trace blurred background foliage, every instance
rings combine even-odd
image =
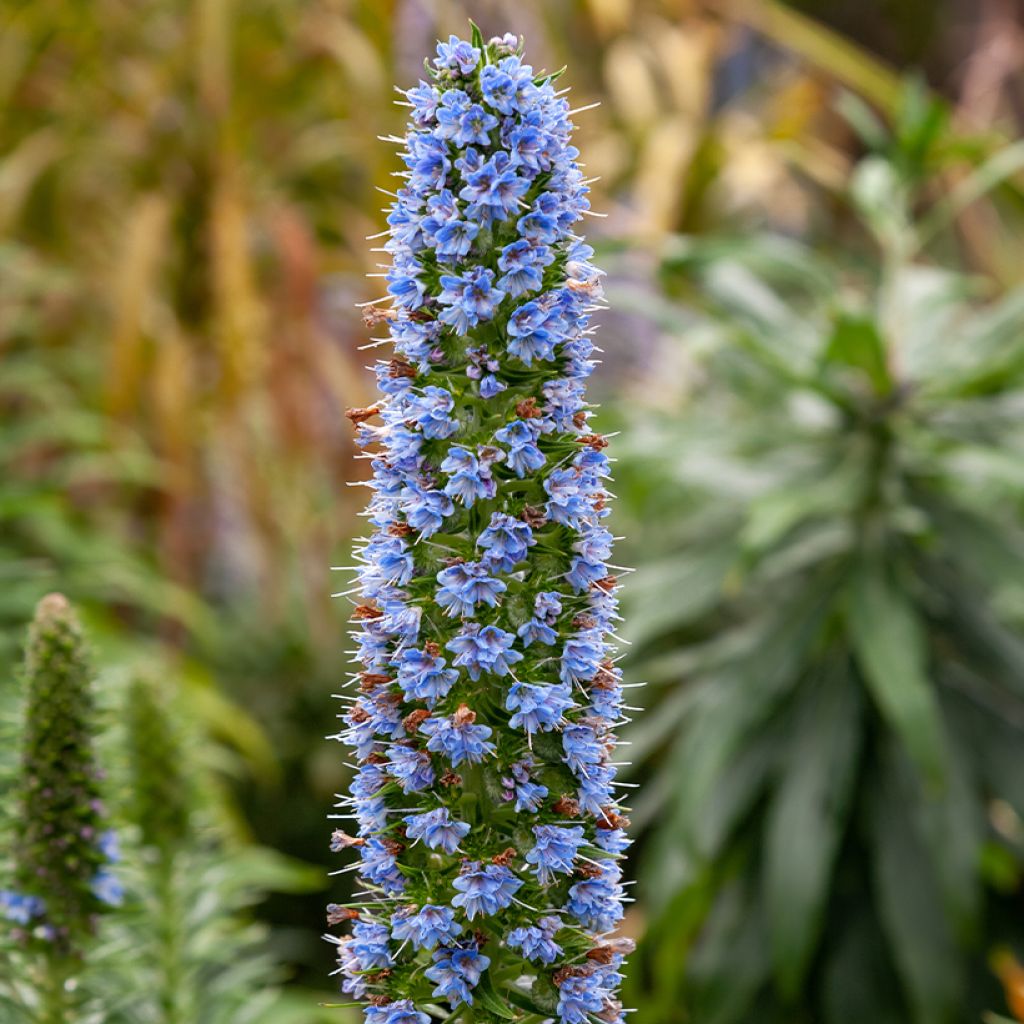
[[[601,326],[604,362],[593,383],[619,458],[617,521],[629,577],[630,674],[651,680],[634,733],[638,899],[627,925],[641,942],[628,985],[641,1022],[977,1022],[984,1008],[1021,1018],[1022,747],[1024,312],[1021,14],[1014,0],[258,0],[10,0],[0,16],[0,691],[12,716],[21,631],[39,595],[59,587],[81,606],[100,654],[110,704],[140,675],[183,706],[190,762],[201,763],[218,836],[210,872],[237,858],[288,856],[326,869],[326,810],[347,779],[341,751],[325,741],[345,660],[345,607],[327,600],[363,501],[344,408],[368,403],[372,386],[355,302],[373,298],[369,244],[396,158],[376,137],[402,130],[392,86],[413,84],[434,39],[477,19],[486,32],[520,31],[538,68],[568,65],[575,105],[602,103],[579,117],[579,144],[595,183],[596,232],[613,307]],[[316,933],[328,891],[289,862],[223,903],[256,906],[270,937],[255,939],[283,982],[325,990],[331,955]]]

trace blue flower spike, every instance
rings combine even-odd
[[[472,39],[442,42],[424,80],[404,93],[410,121],[402,152],[404,182],[388,212],[388,299],[367,308],[367,324],[385,324],[396,355],[375,365],[381,398],[373,407],[348,411],[373,466],[368,516],[374,531],[357,552],[356,655],[360,664],[337,738],[354,748],[359,769],[335,816],[356,823],[334,833],[331,849],[358,852],[359,887],[350,905],[328,907],[328,924],[348,927],[336,943],[342,990],[365,1005],[365,1024],[430,1024],[434,1021],[621,1024],[625,1014],[616,996],[628,941],[610,936],[622,916],[621,859],[629,843],[615,785],[615,729],[622,716],[621,677],[609,637],[617,616],[617,579],[610,569],[606,440],[589,430],[585,383],[593,368],[590,318],[602,301],[601,275],[576,227],[589,209],[588,190],[573,146],[569,104],[549,76],[524,63],[519,38],[508,35],[485,42],[474,25]]]

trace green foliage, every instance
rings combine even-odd
[[[283,972],[270,953],[266,929],[254,923],[252,909],[269,891],[298,893],[321,887],[319,872],[267,850],[239,844],[228,837],[218,791],[197,752],[203,742],[201,724],[149,678],[134,677],[118,696],[119,726],[112,737],[121,749],[111,749],[112,785],[124,814],[124,860],[119,873],[127,891],[125,905],[106,930],[100,968],[88,980],[91,997],[107,1011],[109,1024],[232,1024],[277,1022],[282,1003]]]
[[[659,906],[629,980],[640,1021],[734,1024],[749,1022],[968,1024],[1000,1000],[985,957],[991,944],[1024,940],[1012,895],[1024,877],[1019,766],[1024,756],[1024,401],[1024,295],[1017,291],[985,300],[976,279],[915,260],[935,211],[920,208],[915,165],[870,155],[853,175],[852,198],[881,256],[853,264],[775,237],[671,243],[662,266],[666,288],[684,302],[702,346],[693,395],[678,420],[647,416],[620,448],[619,488],[637,523],[618,522],[623,533],[646,531],[644,559],[657,567],[637,575],[626,620],[637,623],[634,674],[652,680],[657,704],[633,733],[634,753],[659,780],[639,793],[634,819],[651,829],[639,853],[638,875],[649,907]]]

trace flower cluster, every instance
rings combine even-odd
[[[368,517],[374,530],[357,555],[356,654],[361,664],[338,738],[354,748],[359,770],[335,817],[354,820],[354,836],[338,829],[331,847],[358,851],[361,890],[350,905],[328,907],[329,924],[352,923],[336,942],[343,991],[367,1003],[367,1024],[428,1024],[427,1005],[473,1006],[478,1019],[622,1022],[616,991],[626,943],[605,938],[622,916],[619,862],[628,843],[615,790],[615,727],[622,715],[621,680],[609,638],[617,615],[617,580],[609,568],[606,441],[589,430],[585,382],[593,367],[590,316],[601,300],[601,276],[575,227],[588,209],[588,188],[577,162],[568,104],[553,82],[523,62],[518,38],[507,36],[485,43],[474,28],[473,40],[440,43],[427,79],[405,93],[411,121],[402,152],[405,180],[387,217],[388,302],[369,307],[367,322],[386,324],[396,355],[376,365],[381,401],[349,412],[373,469]]]
[[[27,642],[25,671],[28,687],[15,834],[15,886],[0,893],[0,913],[13,924],[16,939],[39,944],[50,954],[63,956],[76,955],[94,928],[96,916],[107,907],[121,902],[123,889],[112,868],[119,858],[115,835],[103,827],[104,812],[99,793],[99,771],[93,752],[91,673],[81,630],[71,605],[61,594],[51,594],[40,600]]]

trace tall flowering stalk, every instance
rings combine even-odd
[[[571,136],[570,109],[549,75],[534,75],[513,35],[484,42],[475,27],[472,41],[441,42],[427,80],[405,93],[411,113],[402,155],[407,170],[388,217],[388,303],[369,307],[368,322],[385,322],[397,355],[376,365],[382,399],[371,408],[350,411],[361,445],[375,448],[369,517],[374,529],[358,558],[358,694],[344,712],[341,739],[353,747],[359,770],[337,817],[354,819],[356,835],[335,831],[333,849],[357,848],[362,888],[353,904],[328,907],[329,924],[352,923],[336,941],[343,990],[366,1003],[366,1024],[428,1024],[432,1016],[451,1021],[622,1021],[615,994],[627,942],[608,937],[622,916],[619,860],[628,843],[614,789],[615,724],[621,717],[621,679],[607,638],[617,617],[616,578],[609,572],[605,439],[589,431],[584,382],[593,369],[589,316],[602,294],[590,247],[573,230],[590,205]]]
[[[38,954],[39,1021],[43,1024],[66,1024],[69,1018],[67,982],[76,969],[101,912],[121,899],[121,888],[109,866],[116,856],[112,833],[104,829],[99,770],[93,751],[94,730],[91,668],[79,622],[67,599],[52,593],[40,600],[27,640],[25,670],[28,687],[14,843],[15,876],[13,888],[0,892],[0,911],[11,924],[15,938]]]

